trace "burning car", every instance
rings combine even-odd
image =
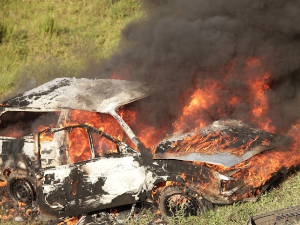
[[[0,135],[0,180],[7,183],[7,188],[14,201],[31,206],[34,202],[38,203],[42,220],[47,220],[86,213],[93,213],[104,209],[151,200],[157,203],[163,216],[171,216],[179,206],[183,208],[186,215],[202,214],[214,204],[230,204],[236,201],[252,201],[279,177],[288,172],[287,168],[282,166],[259,173],[260,167],[254,162],[261,159],[257,156],[272,154],[280,149],[281,152],[289,152],[290,138],[256,129],[236,120],[222,120],[188,133],[176,133],[148,149],[143,144],[116,110],[122,106],[155,93],[157,89],[144,83],[120,80],[97,80],[66,78],[59,78],[31,90],[2,103],[0,109],[1,120]],[[95,123],[88,119],[87,114],[94,116]],[[264,162],[265,168],[275,161]],[[84,122],[77,120],[83,117]]]

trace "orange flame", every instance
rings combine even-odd
[[[243,78],[240,74],[236,74],[231,71],[235,66],[233,63],[232,67],[227,74],[225,74],[224,80],[213,80],[211,77],[204,80],[195,80],[197,88],[193,91],[192,86],[187,92],[183,99],[187,99],[190,92],[193,92],[189,102],[184,106],[182,115],[173,125],[175,132],[186,129],[186,126],[193,126],[190,128],[202,127],[209,124],[212,121],[223,117],[227,115],[228,111],[237,107],[241,102],[240,97],[231,91],[226,89],[222,82],[227,82],[233,79],[240,80],[245,86],[245,92],[248,92],[248,99],[246,103],[250,108],[248,116],[253,124],[257,124],[258,128],[264,129],[269,132],[275,132],[275,127],[271,125],[271,121],[268,117],[268,108],[269,108],[266,91],[270,89],[266,82],[270,76],[270,72],[266,71],[262,68],[262,63],[256,58],[249,58],[244,69],[245,73],[250,73],[251,77],[247,75],[248,79]],[[227,95],[228,102],[223,102],[223,95]],[[243,118],[235,118],[239,120]]]
[[[65,219],[64,221],[59,223],[58,225],[72,225],[78,223],[78,222],[80,218],[78,216],[74,216],[71,218]]]
[[[6,181],[0,181],[0,187],[4,187],[8,184],[7,183]]]
[[[181,155],[187,154],[193,152],[209,154],[214,154],[218,151],[219,152],[227,152],[239,156],[243,154],[252,147],[253,142],[259,142],[255,144],[259,144],[269,146],[268,142],[266,140],[260,141],[256,140],[260,137],[256,136],[250,140],[237,147],[231,147],[236,143],[240,141],[237,137],[234,137],[230,135],[221,135],[220,130],[216,133],[211,133],[207,136],[201,135],[196,132],[192,137],[188,137],[181,141],[176,141],[178,142],[173,143],[174,147],[167,150],[167,153]]]
[[[138,110],[129,108],[122,107],[118,110],[118,114],[132,127],[138,128],[135,130],[137,136],[146,147],[150,147],[160,141],[170,131],[175,132],[189,129],[189,130],[205,126],[215,120],[228,116],[230,112],[244,104],[248,106],[246,119],[235,115],[235,119],[244,119],[246,123],[250,122],[258,128],[271,132],[277,131],[269,117],[269,108],[267,94],[270,87],[266,84],[271,74],[268,70],[264,69],[259,58],[248,58],[243,69],[243,75],[234,72],[235,63],[231,62],[229,66],[220,72],[223,76],[223,80],[216,80],[208,76],[204,80],[194,79],[194,87],[189,88],[179,101],[185,103],[182,108],[182,112],[176,121],[172,124],[163,125],[158,128],[152,125],[148,125],[145,121],[138,121],[137,116]],[[296,123],[290,130],[289,135],[295,139],[289,148],[274,149],[255,156],[231,168],[232,169],[238,168],[243,169],[232,176],[237,180],[242,177],[247,186],[255,187],[259,187],[271,178],[272,174],[283,168],[289,168],[292,166],[297,166],[299,161],[297,149],[300,147],[299,135],[300,123]],[[233,148],[229,146],[238,139],[229,135],[214,140],[209,138],[219,135],[213,133],[206,137],[196,134],[179,143],[177,148],[173,149],[173,153],[180,154],[190,152],[202,152],[208,154],[213,154],[216,150],[230,153],[240,155],[245,151],[250,148],[252,143],[257,141],[257,137],[245,143],[239,148]],[[125,134],[123,129],[112,116],[93,112],[75,111],[72,111],[70,122],[66,126],[85,124],[95,127],[103,131],[133,147],[134,145]],[[69,135],[69,151],[72,163],[88,159],[91,157],[90,146],[85,128],[74,129]],[[234,93],[223,84],[232,80],[237,80],[244,85],[247,99],[242,100],[241,93]],[[94,142],[96,148],[101,150],[95,153],[101,156],[105,154],[114,153],[115,149],[114,146],[108,145],[102,137]],[[129,67],[123,70],[115,70],[111,78],[116,79],[124,79],[130,75],[132,69]],[[23,134],[14,127],[10,127],[5,131],[7,136],[17,137]],[[228,168],[196,162],[193,162],[197,164],[203,164],[221,172]],[[41,136],[42,140],[52,140],[53,136]],[[267,140],[262,140],[261,144],[267,146],[271,143]],[[203,184],[203,188],[208,187],[210,184]],[[236,181],[229,181],[228,185],[232,184]],[[165,182],[164,187],[172,183]],[[227,102],[223,101],[225,94]],[[37,130],[43,129],[43,127],[39,127]],[[186,178],[184,174],[181,177]]]
[[[92,112],[87,112],[75,110],[71,114],[71,118],[67,126],[78,125],[82,124],[89,125],[98,129],[120,140],[123,140],[125,143],[134,148],[134,145],[125,133],[122,127],[118,123],[111,115],[107,114],[103,114]],[[90,159],[91,155],[91,151],[87,133],[84,128],[75,128],[69,135],[69,152],[72,163],[85,160]],[[116,146],[110,142],[100,136],[96,134],[92,134],[93,143],[95,148],[95,154],[101,156],[105,154],[109,154],[117,152]]]

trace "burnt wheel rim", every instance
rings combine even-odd
[[[98,224],[102,225],[103,223],[103,225],[106,224],[110,224],[114,221],[113,220],[109,213],[105,212],[102,212],[94,214],[92,216],[93,221]]]
[[[165,203],[168,210],[167,214],[169,215],[167,216],[172,216],[178,213],[179,212],[183,212],[184,216],[197,215],[197,209],[198,207],[196,201],[191,197],[186,196],[182,194],[175,194],[170,196],[167,198]]]
[[[19,202],[21,202],[27,205],[29,205],[32,203],[34,195],[31,186],[28,181],[27,181],[23,179],[18,179],[14,181],[11,186],[11,192],[14,198]]]

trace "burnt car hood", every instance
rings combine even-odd
[[[201,128],[192,133],[178,133],[171,136],[164,140],[156,146],[155,153],[152,159],[171,159],[202,162],[224,166],[228,168],[244,161],[264,151],[287,145],[291,141],[288,137],[271,133],[258,129],[253,128],[245,124],[241,121],[233,120],[219,120],[221,121],[216,121],[210,125]]]
[[[63,109],[69,109],[107,113],[118,108],[120,106],[145,97],[152,94],[158,90],[158,88],[145,83],[132,81],[108,79],[88,79],[84,78],[80,79],[72,78],[58,78],[51,81],[4,102],[0,106],[0,111],[11,110],[17,111],[18,110],[30,110],[34,109],[36,111],[40,110],[43,111],[59,111]]]

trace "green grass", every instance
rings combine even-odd
[[[221,206],[217,206],[214,211],[210,211],[201,217],[191,217],[185,218],[181,216],[174,217],[167,220],[168,224],[176,224],[187,225],[191,224],[220,225],[228,224],[231,225],[246,225],[249,219],[253,216],[259,214],[276,210],[293,206],[300,205],[300,171],[296,174],[289,177],[288,176],[286,181],[282,183],[278,189],[273,189],[261,195],[257,202],[237,203],[231,205]],[[145,213],[149,216],[143,218],[136,222],[132,222],[131,224],[140,225],[149,223],[154,217],[153,213],[150,210]]]
[[[239,203],[229,206],[219,207],[215,212],[211,212],[204,216],[198,220],[206,224],[246,224],[250,217],[259,214],[263,213],[293,206],[300,205],[300,173],[297,174],[290,177],[286,181],[281,184],[279,189],[274,189],[267,192],[262,195],[257,202],[253,203],[252,202],[246,203]]]
[[[117,50],[118,43],[120,39],[121,29],[131,21],[141,18],[143,14],[140,8],[140,2],[136,0],[72,0],[68,1],[58,0],[41,1],[23,0],[1,0],[0,6],[0,98],[19,88],[24,82],[24,80],[31,80],[37,85],[44,83],[56,77],[66,76],[67,77],[78,77],[86,67],[88,61],[102,61]]]

